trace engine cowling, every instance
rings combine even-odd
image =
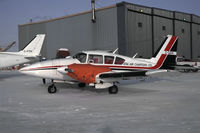
[[[68,65],[68,70],[71,70],[67,72],[67,75],[74,79],[79,81],[82,82],[89,84],[90,83],[95,83],[96,80],[96,76],[101,73],[106,72],[112,71],[111,70],[111,69],[107,67],[98,66],[89,64],[71,64],[73,65]]]

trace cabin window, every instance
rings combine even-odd
[[[103,63],[103,56],[101,55],[89,55],[88,63],[92,63],[101,64]]]
[[[107,64],[113,64],[114,58],[113,56],[105,56],[105,60],[104,63]]]
[[[116,57],[115,64],[123,64],[125,60],[126,59],[119,58],[121,57]]]
[[[83,53],[79,53],[74,56],[72,57],[78,59],[81,63],[85,63],[86,61],[87,54]]]

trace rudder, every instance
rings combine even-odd
[[[41,49],[45,38],[45,34],[37,34],[33,39],[24,49],[20,51],[21,54],[31,56],[39,56],[40,54]]]

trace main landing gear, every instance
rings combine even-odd
[[[57,86],[56,88],[55,83],[52,83],[48,88],[48,93],[52,94],[57,92]],[[81,88],[85,87],[87,85],[84,83],[80,83],[77,85]],[[52,82],[53,82],[53,81],[52,80]]]
[[[117,85],[114,85],[108,88],[108,93],[111,94],[117,94],[118,93],[118,89]],[[48,88],[48,93],[53,94],[57,92],[57,86],[56,88],[55,83],[52,83]],[[79,83],[78,86],[82,88],[86,86],[86,84],[84,83]]]
[[[87,85],[84,83],[80,83],[79,82],[78,87],[83,88]]]

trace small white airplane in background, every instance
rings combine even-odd
[[[116,54],[115,53],[116,51],[112,53],[107,52],[103,51],[84,51],[77,54],[75,56],[63,59],[58,59],[47,61],[37,63],[20,69],[20,72],[42,78],[53,79],[53,83],[48,87],[48,93],[56,93],[57,89],[55,85],[56,82],[71,83],[79,82],[79,87],[83,87],[87,84],[96,88],[94,89],[103,89],[108,88],[108,92],[111,94],[115,94],[118,92],[118,88],[116,84],[120,80],[121,80],[125,77],[129,77],[146,76],[152,74],[161,72],[165,72],[169,69],[173,69],[176,64],[177,46],[177,41],[178,37],[176,36],[168,35],[161,46],[152,58],[150,59],[135,58],[135,55],[133,58]]]
[[[18,52],[0,52],[0,68],[2,68],[14,66],[20,64],[22,64],[27,63],[32,61],[37,60],[40,55],[40,52],[45,38],[45,34],[38,34],[24,49]]]

